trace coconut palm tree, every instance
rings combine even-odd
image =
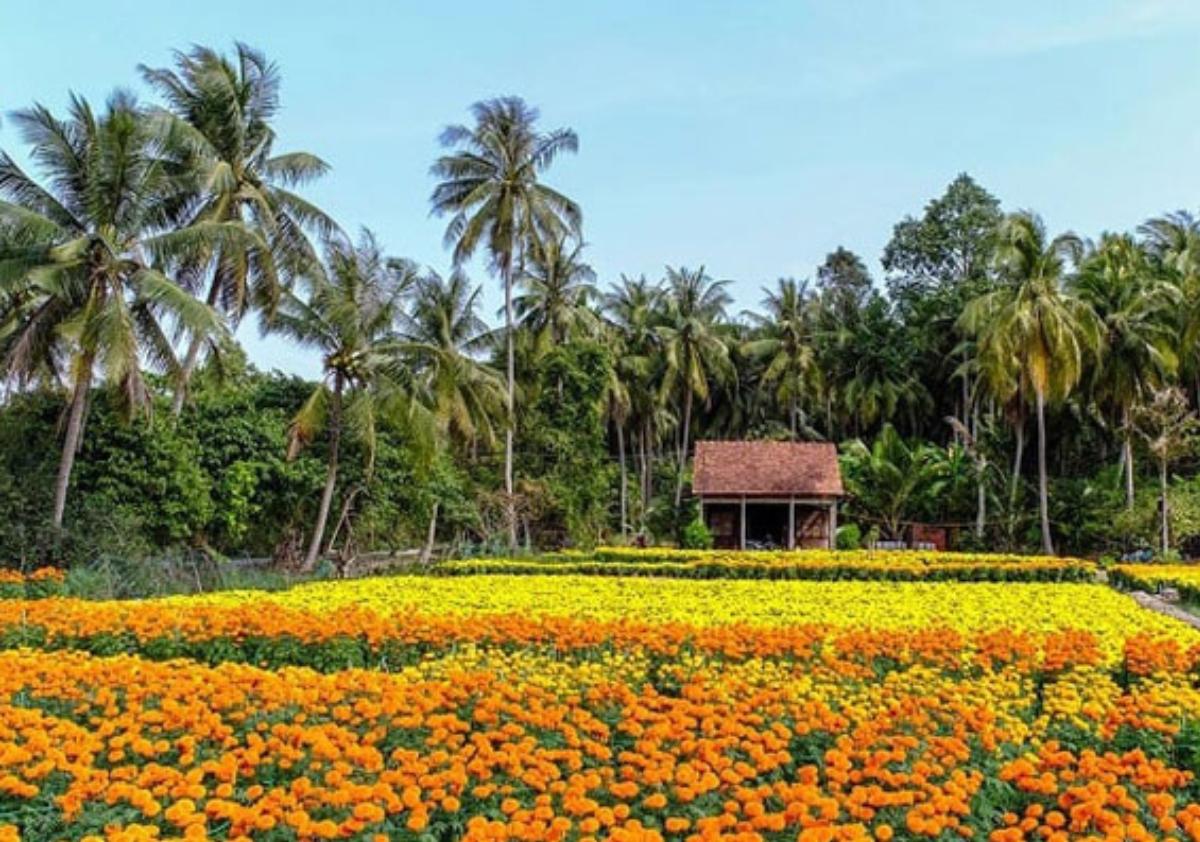
[[[993,378],[996,382],[1034,396],[1038,436],[1039,504],[1043,551],[1054,553],[1049,521],[1045,415],[1046,402],[1063,399],[1081,379],[1087,354],[1099,350],[1102,341],[1094,313],[1087,304],[1070,293],[1063,285],[1070,267],[1082,256],[1082,242],[1071,232],[1050,239],[1040,218],[1025,210],[1007,216],[1000,228],[996,253],[997,266],[1005,281],[999,288],[970,301],[961,320],[965,329],[976,336],[978,353],[987,368],[1005,367],[1011,373],[1005,378]]]
[[[9,155],[0,152],[0,297],[6,305],[0,326],[4,374],[21,382],[45,380],[64,384],[70,397],[53,501],[52,525],[62,527],[75,456],[81,444],[90,389],[98,378],[112,386],[126,415],[149,408],[150,394],[141,369],[146,364],[175,378],[180,370],[163,321],[207,339],[225,336],[219,316],[164,274],[164,267],[216,248],[246,248],[252,240],[241,226],[212,221],[180,225],[181,190],[133,98],[118,92],[98,115],[83,98],[72,97],[68,116],[62,120],[40,105],[17,113],[12,117],[48,187],[26,174]]]
[[[1104,234],[1098,247],[1086,257],[1072,285],[1073,292],[1094,311],[1099,321],[1104,347],[1104,357],[1093,367],[1090,388],[1092,397],[1109,413],[1121,432],[1127,507],[1134,505],[1134,458],[1131,414],[1133,407],[1161,388],[1174,373],[1178,364],[1175,343],[1177,336],[1175,316],[1181,297],[1178,289],[1155,272],[1145,252],[1129,234]]]
[[[510,550],[515,551],[517,543],[516,520],[513,510],[513,447],[515,423],[515,365],[513,284],[521,274],[527,243],[580,230],[583,215],[574,201],[542,182],[543,175],[561,153],[578,151],[578,139],[573,131],[561,128],[542,133],[537,127],[539,112],[515,96],[475,103],[471,108],[474,126],[454,125],[445,128],[440,139],[443,146],[453,151],[434,162],[432,173],[439,181],[430,198],[434,214],[451,216],[443,240],[453,251],[455,264],[462,264],[484,245],[504,288],[507,395],[505,466],[505,492],[510,501],[509,532]]]
[[[409,371],[402,358],[403,343],[396,332],[406,296],[418,274],[411,262],[386,257],[375,237],[366,230],[357,245],[338,238],[328,244],[324,270],[304,279],[310,291],[305,299],[292,292],[284,292],[275,318],[276,328],[283,336],[322,353],[323,377],[293,420],[289,434],[289,456],[293,456],[324,429],[328,437],[328,460],[326,480],[302,569],[311,570],[317,562],[338,477],[341,442],[346,433],[362,440],[367,453],[369,473],[374,454],[375,433],[380,413],[414,412]]]
[[[518,324],[533,335],[536,348],[542,352],[554,345],[563,344],[576,335],[594,335],[599,327],[599,321],[591,305],[598,295],[595,285],[596,276],[592,267],[581,260],[582,242],[572,242],[566,233],[531,243],[528,252],[528,260],[519,281],[523,291],[514,300]]]
[[[444,432],[465,446],[481,442],[489,446],[495,442],[496,421],[503,418],[504,398],[503,381],[497,372],[476,357],[492,345],[492,334],[478,314],[481,288],[472,286],[465,272],[457,268],[444,278],[433,270],[419,278],[414,286],[411,306],[400,316],[400,335],[404,343],[404,354],[411,360],[422,399]]]
[[[713,380],[721,380],[734,376],[727,339],[722,331],[727,309],[731,299],[726,289],[729,281],[714,281],[702,266],[696,270],[668,267],[664,297],[663,323],[658,329],[663,355],[663,374],[660,388],[663,397],[678,395],[681,403],[682,427],[678,442],[677,477],[675,495],[675,508],[681,505],[683,484],[690,447],[691,423],[695,399],[707,402]]]
[[[1193,401],[1200,402],[1200,219],[1185,211],[1178,211],[1146,221],[1138,230],[1156,273],[1181,290],[1183,306],[1179,308],[1179,338],[1181,379],[1191,386]]]
[[[1148,252],[1164,266],[1181,276],[1195,276],[1200,273],[1200,220],[1187,211],[1181,210],[1148,220],[1138,228]]]
[[[859,433],[881,422],[893,422],[902,408],[907,411],[910,429],[915,428],[919,412],[932,403],[928,391],[915,372],[915,357],[903,329],[882,296],[873,296],[862,310],[857,321],[835,337],[842,362],[841,370],[834,373],[843,411]]]
[[[651,482],[652,478],[651,464],[657,421],[662,416],[658,389],[655,384],[656,366],[660,346],[657,328],[661,320],[662,290],[642,276],[634,280],[623,275],[603,299],[603,311],[614,334],[620,338],[613,370],[629,399],[628,411],[622,413],[636,432],[639,471],[640,523],[644,530],[648,504],[652,496]]]
[[[195,194],[186,212],[191,221],[240,222],[257,236],[244,247],[234,248],[229,244],[199,256],[177,274],[180,281],[199,295],[207,284],[207,303],[224,312],[235,327],[251,307],[258,307],[268,319],[276,304],[285,281],[320,264],[307,230],[329,237],[337,227],[325,213],[291,190],[324,174],[329,169],[322,160],[307,152],[276,153],[273,121],[279,110],[279,75],[276,67],[260,52],[238,42],[232,58],[200,45],[175,56],[175,70],[140,67],[143,78],[165,101],[168,107],[152,109],[149,117],[185,173],[193,180]],[[182,364],[182,379],[174,394],[172,412],[177,416],[183,407],[189,380],[203,347],[205,337],[192,335]]]
[[[798,435],[801,402],[819,391],[820,378],[813,338],[813,300],[805,284],[790,278],[780,278],[775,290],[764,289],[765,297],[762,302],[766,314],[748,313],[748,317],[757,329],[757,335],[745,344],[744,350],[747,355],[766,364],[759,379],[763,387],[774,387],[775,398],[788,409],[790,433],[794,440]]]
[[[624,337],[616,326],[606,323],[602,327],[604,341],[612,356],[612,363],[608,368],[604,399],[607,415],[615,431],[618,450],[619,476],[619,520],[622,539],[627,536],[629,523],[628,510],[628,475],[626,453],[625,427],[630,418],[634,404],[629,382],[625,376],[631,358],[624,349]]]
[[[885,423],[872,443],[868,445],[858,438],[846,445],[841,461],[845,472],[847,487],[856,507],[868,515],[879,519],[885,538],[902,539],[904,518],[916,515],[922,504],[939,498],[950,476],[946,466],[946,455],[933,446],[922,442],[907,443],[892,425]]]

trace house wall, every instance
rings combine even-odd
[[[701,518],[713,535],[715,547],[721,549],[746,549],[748,543],[765,537],[747,533],[753,522],[766,519],[751,517],[750,510],[756,506],[787,506],[790,529],[784,529],[780,536],[771,531],[770,538],[781,541],[781,547],[800,549],[831,549],[835,546],[837,523],[837,499],[822,499],[777,497],[767,498],[712,496],[700,495]]]

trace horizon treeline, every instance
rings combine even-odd
[[[352,234],[304,195],[313,180],[336,177],[320,157],[276,136],[280,72],[263,54],[241,43],[228,53],[199,46],[176,54],[172,67],[138,67],[151,99],[120,91],[100,106],[74,96],[63,114],[35,105],[8,115],[31,167],[0,149],[0,358],[7,394],[0,416],[0,495],[10,514],[0,533],[5,561],[83,561],[111,554],[268,555],[303,569],[364,551],[449,543],[477,552],[697,536],[688,488],[691,449],[698,437],[827,440],[839,443],[850,496],[840,542],[899,537],[910,521],[951,525],[957,546],[1112,554],[1152,546],[1170,554],[1200,533],[1200,487],[1191,470],[1200,387],[1200,221],[1185,211],[1167,211],[1131,232],[1049,232],[1036,212],[1009,207],[965,173],[895,226],[875,273],[858,254],[836,245],[808,279],[771,279],[757,308],[736,312],[727,279],[711,277],[700,254],[670,261],[661,277],[600,278],[587,262],[584,209],[552,185],[555,160],[580,151],[570,128],[546,128],[537,110],[516,96],[480,101],[438,137],[442,154],[410,165],[431,169],[430,210],[446,222],[444,257],[392,255],[368,228]],[[320,356],[317,382],[257,370],[232,335],[246,318]],[[489,325],[480,303],[484,282],[504,291],[501,325]],[[472,280],[464,270],[479,256],[490,277]]]

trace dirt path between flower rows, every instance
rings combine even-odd
[[[1200,630],[1200,617],[1158,597],[1142,591],[1136,591],[1129,594],[1140,606],[1184,622]]]

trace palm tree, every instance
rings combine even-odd
[[[1099,321],[1104,347],[1104,358],[1094,367],[1090,385],[1092,394],[1101,407],[1108,409],[1121,429],[1123,463],[1127,507],[1134,506],[1134,462],[1131,414],[1133,407],[1161,388],[1177,368],[1175,311],[1180,301],[1178,289],[1155,273],[1147,255],[1133,238],[1126,234],[1104,234],[1098,248],[1085,259],[1073,285],[1073,292],[1094,311]]]
[[[513,285],[523,266],[526,243],[559,235],[565,230],[578,233],[583,219],[579,207],[564,195],[543,183],[540,178],[561,153],[578,151],[578,138],[569,128],[542,133],[537,130],[538,111],[515,96],[479,102],[472,106],[473,126],[451,125],[442,132],[441,144],[454,151],[437,159],[431,173],[440,180],[430,199],[434,214],[451,216],[443,239],[459,265],[469,258],[485,243],[492,265],[504,286],[507,387],[506,402],[505,493],[509,500],[509,545],[514,552],[517,544],[516,520],[513,508],[513,447],[515,423],[515,359]]]
[[[1170,551],[1170,507],[1168,482],[1170,465],[1177,460],[1194,453],[1200,431],[1200,419],[1190,407],[1182,391],[1173,386],[1155,392],[1152,397],[1135,408],[1133,424],[1146,441],[1147,447],[1158,463],[1159,473],[1159,494],[1161,553],[1164,559]]]
[[[731,299],[725,288],[729,281],[713,281],[701,266],[697,271],[683,267],[667,269],[663,324],[658,329],[664,360],[661,394],[666,396],[681,392],[682,427],[678,442],[677,477],[674,506],[679,509],[690,446],[691,421],[695,399],[708,400],[711,382],[733,376],[728,344],[721,328]]]
[[[591,306],[597,294],[594,269],[579,258],[585,244],[576,241],[572,246],[566,233],[530,244],[527,263],[519,281],[524,290],[514,301],[518,324],[532,333],[537,351],[543,352],[552,345],[563,344],[575,335],[594,335],[600,324]]]
[[[303,568],[310,571],[316,564],[338,478],[340,447],[344,433],[351,433],[365,444],[370,472],[379,413],[413,409],[408,372],[401,355],[402,343],[396,331],[405,296],[415,280],[416,270],[409,262],[386,257],[374,236],[366,230],[357,246],[342,239],[330,241],[323,271],[305,279],[312,290],[306,300],[289,291],[283,294],[276,317],[276,328],[284,335],[323,354],[323,378],[292,421],[288,456],[293,456],[323,428],[328,434],[328,460],[326,480]]]
[[[979,354],[987,366],[1007,368],[1011,372],[1006,381],[1008,389],[1034,395],[1038,437],[1039,503],[1043,552],[1054,553],[1048,513],[1048,483],[1046,465],[1045,404],[1065,397],[1081,379],[1086,353],[1098,350],[1101,342],[1095,316],[1089,306],[1063,288],[1069,265],[1081,259],[1082,242],[1071,232],[1049,239],[1040,218],[1025,210],[1007,216],[999,230],[996,254],[997,266],[1007,283],[969,303],[962,318],[963,327],[977,337]]]
[[[788,407],[789,427],[793,440],[798,436],[800,403],[818,391],[820,378],[813,341],[813,302],[806,285],[791,278],[780,278],[775,291],[764,289],[765,297],[762,304],[767,314],[748,313],[749,317],[758,329],[758,336],[745,344],[744,350],[751,358],[764,361],[766,367],[760,376],[763,386],[775,386],[775,395],[780,404]]]
[[[187,211],[191,221],[241,222],[257,236],[245,247],[225,246],[199,256],[179,273],[179,280],[198,294],[206,283],[208,305],[221,309],[235,327],[250,307],[258,307],[268,318],[277,303],[281,289],[280,269],[285,280],[320,263],[305,230],[314,230],[328,238],[337,227],[323,212],[289,189],[309,182],[329,170],[324,161],[306,152],[275,154],[272,122],[279,109],[279,77],[276,66],[261,53],[238,42],[232,60],[205,46],[175,55],[175,70],[140,67],[144,80],[166,100],[167,107],[153,110],[150,118],[184,171],[194,182],[195,196]],[[177,416],[182,409],[189,382],[204,343],[204,336],[192,335],[183,363],[182,378],[173,397],[172,412]]]
[[[424,401],[443,431],[466,446],[480,441],[490,446],[495,440],[495,420],[503,417],[504,397],[503,381],[496,371],[475,357],[491,344],[491,332],[477,313],[482,289],[472,286],[465,272],[457,268],[444,278],[432,270],[416,281],[411,307],[399,317],[405,354],[412,362],[415,377]]]
[[[615,358],[614,371],[629,399],[627,418],[636,431],[640,480],[640,523],[644,530],[648,504],[652,496],[651,451],[660,409],[657,389],[654,384],[655,367],[654,363],[660,348],[658,328],[661,315],[662,290],[642,276],[634,280],[623,275],[620,280],[604,298],[603,307],[609,325],[620,340]]]
[[[1183,304],[1179,312],[1179,338],[1181,375],[1191,385],[1194,402],[1200,402],[1200,219],[1185,211],[1176,211],[1147,221],[1138,229],[1157,275],[1176,286],[1182,294]]]
[[[622,538],[626,538],[628,531],[628,478],[625,437],[625,427],[631,415],[634,403],[629,382],[624,375],[628,373],[631,360],[624,347],[624,338],[616,325],[604,324],[604,340],[612,355],[612,363],[608,368],[604,399],[608,418],[611,420],[617,439],[619,470],[619,519]]]
[[[835,373],[843,410],[858,433],[880,422],[893,422],[901,408],[907,410],[911,428],[916,427],[917,412],[931,403],[929,393],[915,372],[915,357],[901,324],[897,321],[883,297],[877,295],[872,298],[859,314],[859,319],[837,338],[842,370]]]
[[[880,520],[886,538],[900,539],[905,517],[916,514],[922,503],[938,499],[949,477],[946,455],[930,444],[906,442],[891,424],[885,424],[869,447],[860,439],[855,439],[845,446],[842,458],[848,489],[857,507]]]
[[[1138,228],[1148,252],[1164,266],[1180,276],[1195,277],[1200,271],[1200,220],[1189,212],[1181,210],[1150,219]]]
[[[68,118],[59,120],[41,105],[16,113],[13,119],[49,186],[44,187],[25,173],[9,155],[0,152],[0,296],[7,304],[0,327],[4,372],[19,381],[66,381],[69,408],[54,494],[51,524],[61,529],[74,460],[81,443],[90,389],[98,376],[114,388],[126,415],[149,408],[150,396],[141,368],[144,363],[175,377],[180,369],[163,324],[164,319],[206,339],[225,335],[218,315],[163,274],[164,264],[189,259],[214,247],[244,247],[249,239],[240,227],[212,221],[179,227],[180,188],[159,151],[134,100],[128,94],[115,94],[100,115],[82,98],[72,97]]]

